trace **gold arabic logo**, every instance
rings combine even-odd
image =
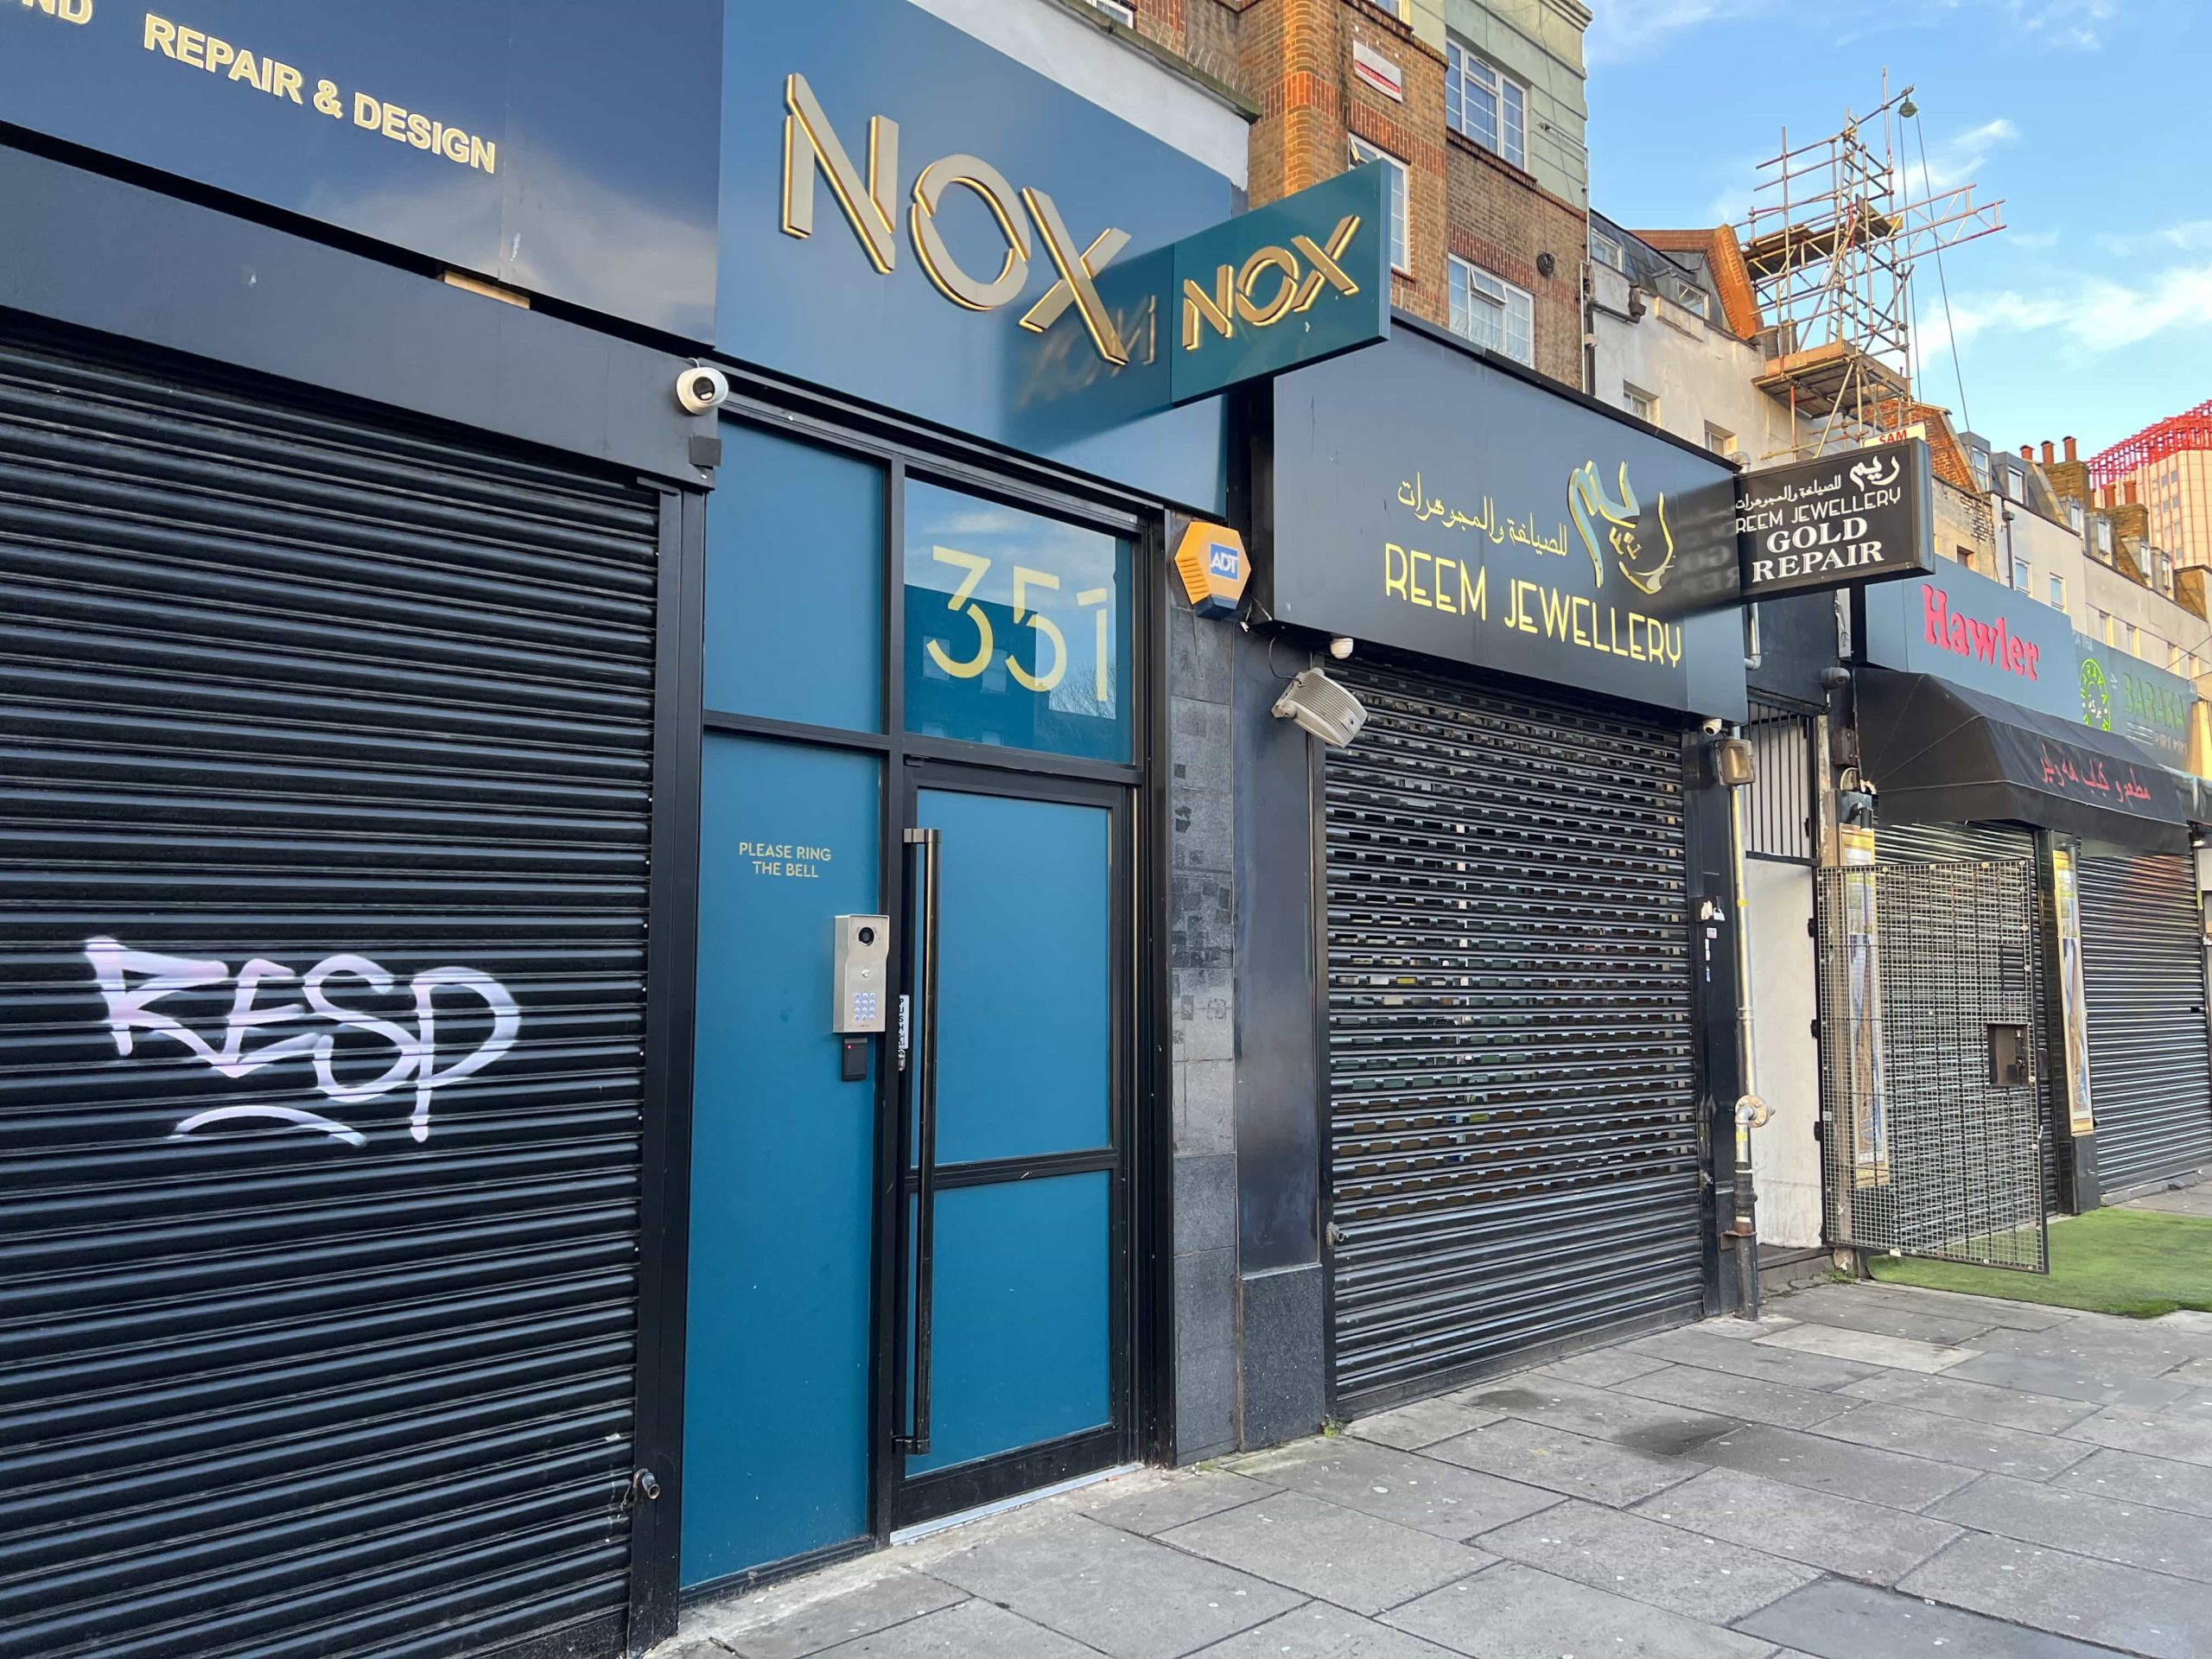
[[[1658,538],[1655,546],[1639,523],[1639,505],[1624,462],[1619,467],[1618,497],[1607,493],[1592,460],[1571,474],[1567,493],[1571,514],[1592,560],[1597,586],[1604,586],[1605,550],[1611,551],[1624,579],[1645,594],[1656,594],[1664,585],[1675,557],[1674,540],[1667,521],[1665,493],[1659,493],[1653,506]]]

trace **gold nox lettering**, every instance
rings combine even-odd
[[[1226,264],[1218,266],[1211,291],[1193,279],[1185,279],[1182,295],[1182,345],[1186,352],[1199,350],[1209,327],[1223,339],[1233,339],[1236,322],[1263,329],[1288,315],[1309,311],[1325,287],[1351,297],[1361,290],[1340,264],[1362,225],[1358,214],[1341,219],[1325,245],[1301,233],[1292,238],[1292,250],[1272,245],[1255,250],[1240,267]],[[1275,275],[1272,290],[1263,302],[1258,296],[1271,271]]]
[[[1027,226],[1033,224],[1058,279],[1019,321],[1024,330],[1043,334],[1072,305],[1101,358],[1117,368],[1128,361],[1128,352],[1115,320],[1096,291],[1095,276],[1128,244],[1128,233],[1110,226],[1080,249],[1050,195],[1029,187],[1018,191],[988,162],[969,155],[951,155],[931,162],[914,179],[908,231],[925,274],[940,292],[963,308],[987,312],[1017,298],[1027,283],[1032,250]],[[867,176],[863,178],[803,74],[786,76],[781,228],[799,239],[813,233],[815,177],[823,175],[876,271],[888,276],[896,266],[898,125],[886,116],[869,118]],[[958,265],[935,222],[946,193],[956,187],[969,189],[984,201],[1007,246],[998,275],[981,280]]]

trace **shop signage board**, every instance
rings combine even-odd
[[[1924,575],[1934,563],[1929,455],[1925,441],[1916,436],[1741,475],[1737,483],[1737,529],[1744,600],[1753,601]]]
[[[1949,560],[1936,558],[1923,582],[1872,587],[1865,591],[1865,660],[1884,667],[1926,674],[2073,721],[2082,718],[2074,631],[2067,614]]]
[[[2186,767],[2190,709],[2197,696],[2190,680],[2158,668],[2120,648],[2105,645],[2087,634],[2075,633],[2081,719],[2093,728],[2118,734],[2139,744],[2155,758],[2179,769]]]
[[[1224,175],[906,0],[809,0],[809,4],[752,7],[725,43],[718,349],[734,359],[1216,513],[1225,508],[1225,423],[1217,398],[1172,408],[1171,367],[1180,321],[1170,302],[1175,244],[1232,219],[1236,191]],[[1270,302],[1274,289],[1255,271],[1249,302]],[[1335,220],[1310,233],[1325,244]]]
[[[1173,302],[1178,322],[1172,357],[1170,394],[1176,404],[1214,395],[1237,383],[1276,374],[1388,339],[1390,321],[1388,182],[1384,164],[1374,162],[1176,243],[1172,263]]]
[[[1710,717],[1742,718],[1746,699],[1733,527],[1733,471],[1709,455],[1668,442],[1584,400],[1527,381],[1403,319],[1390,342],[1277,379],[1273,489],[1255,507],[1264,523],[1263,605],[1280,621]]]
[[[14,124],[335,226],[501,283],[697,341],[714,336],[722,16],[721,0],[658,0],[648,29],[623,7],[560,7],[556,16],[528,0],[454,5],[448,0],[10,0],[0,8],[0,114]]]

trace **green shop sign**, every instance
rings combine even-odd
[[[2123,650],[2105,645],[2079,632],[2075,636],[2078,662],[2082,716],[2085,725],[2129,738],[2171,766],[2186,766],[2190,705],[2197,699],[2190,681],[2144,662]]]

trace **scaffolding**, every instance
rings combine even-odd
[[[2163,420],[2094,456],[2088,464],[2091,481],[2098,486],[2110,486],[2125,481],[2141,468],[2181,453],[2212,450],[2212,399],[2183,413]]]
[[[1972,185],[1915,193],[1898,156],[1899,124],[1916,116],[1910,86],[1891,95],[1885,72],[1882,103],[1865,117],[1850,114],[1840,131],[1794,146],[1785,127],[1779,155],[1759,164],[1760,176],[1741,239],[1761,315],[1764,371],[1756,384],[1790,410],[1789,432],[1796,454],[1807,456],[1897,435],[1915,418],[1911,277],[1921,257],[2002,229],[2001,200],[1976,204]]]

